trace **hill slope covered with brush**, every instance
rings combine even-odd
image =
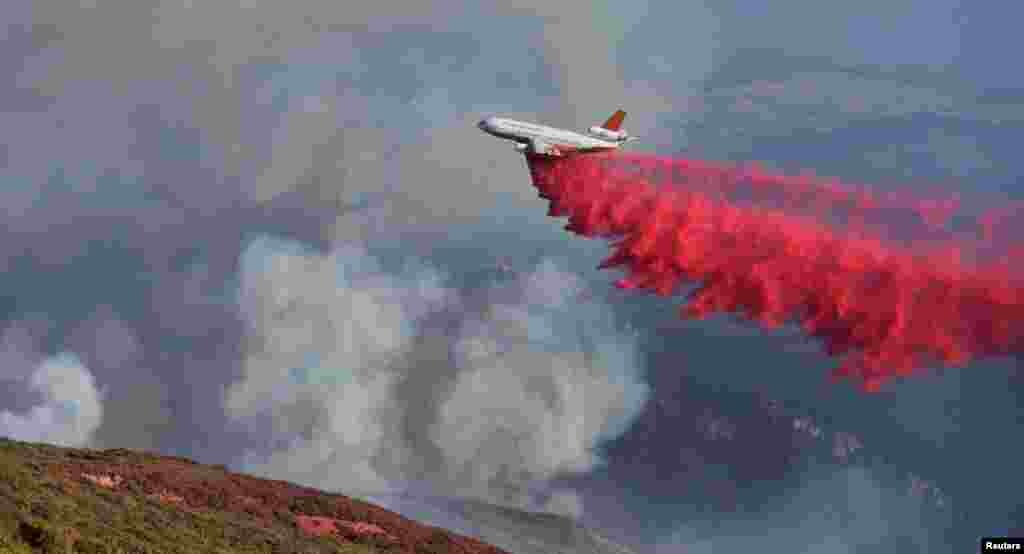
[[[0,554],[54,553],[195,554],[203,553],[468,554],[508,554],[496,547],[437,528],[423,525],[364,501],[286,483],[234,473],[221,466],[205,466],[186,459],[125,450],[87,450],[17,442],[0,438]]]

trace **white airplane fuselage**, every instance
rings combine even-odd
[[[552,156],[562,156],[573,153],[593,152],[617,149],[625,142],[632,139],[624,131],[621,138],[614,140],[605,139],[583,133],[500,117],[493,116],[480,121],[477,126],[483,131],[494,136],[515,141],[517,151]]]

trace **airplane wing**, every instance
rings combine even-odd
[[[576,153],[595,152],[614,149],[614,146],[602,147],[589,147],[585,148],[568,144],[554,144],[536,139],[530,140],[530,148],[532,152],[536,154],[557,157],[561,157],[570,154]]]
[[[554,156],[558,157],[564,155],[569,148],[562,146],[556,145],[537,139],[533,139],[531,142],[531,151],[536,154]]]

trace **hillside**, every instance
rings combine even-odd
[[[584,526],[574,519],[561,515],[525,511],[466,499],[407,495],[380,495],[372,499],[423,522],[438,525],[475,537],[517,554],[636,554],[632,549],[607,539],[602,531]]]
[[[34,552],[100,554],[294,553],[377,554],[508,554],[498,548],[437,528],[423,525],[367,502],[279,481],[261,479],[228,471],[224,466],[205,466],[186,459],[125,450],[84,450],[18,442],[0,438],[0,554],[21,554]]]

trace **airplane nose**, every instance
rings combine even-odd
[[[493,128],[493,117],[489,117],[480,121],[477,126],[480,130],[487,131]]]

